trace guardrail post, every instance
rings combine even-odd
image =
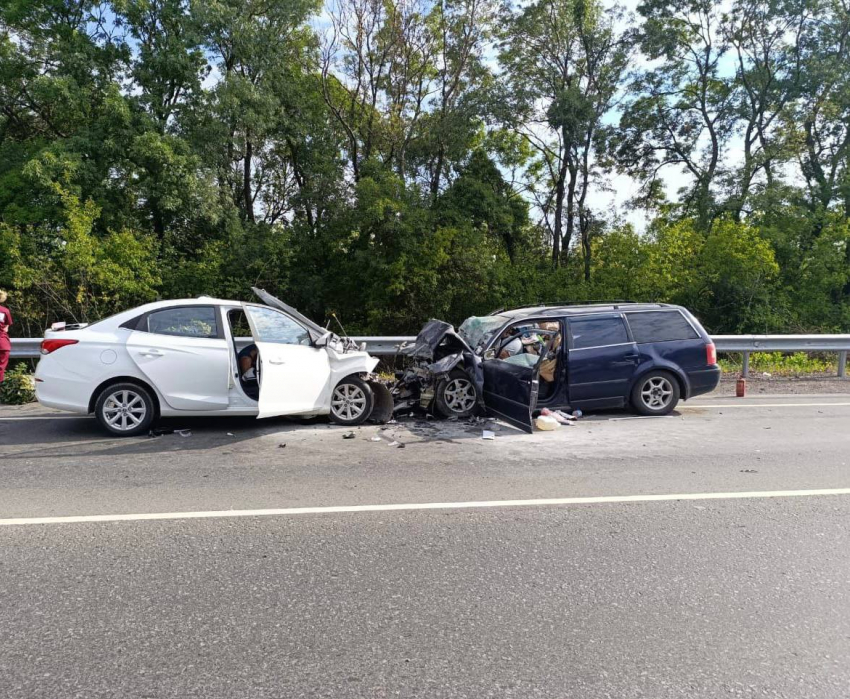
[[[846,377],[846,362],[848,353],[845,349],[844,351],[839,351],[838,356],[838,377],[842,379]]]
[[[750,353],[747,351],[742,352],[743,357],[742,368],[742,378],[748,378],[749,374],[749,361]]]

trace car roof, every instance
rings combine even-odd
[[[594,303],[573,305],[551,304],[543,304],[507,310],[500,310],[490,314],[512,319],[533,315],[542,316],[570,316],[625,311],[637,311],[667,309],[680,309],[681,307],[671,304],[657,303],[611,302],[609,303]]]
[[[180,306],[190,306],[197,305],[202,306],[217,305],[240,306],[243,302],[235,300],[220,299],[206,296],[200,296],[195,298],[171,299],[157,301],[148,303],[130,310],[147,312],[162,308]],[[256,303],[255,301],[255,305],[263,305]]]

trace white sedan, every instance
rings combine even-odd
[[[37,400],[46,407],[83,414],[94,413],[102,426],[112,434],[130,436],[147,432],[159,416],[241,416],[328,415],[337,424],[354,425],[369,419],[387,419],[393,410],[389,392],[369,376],[379,362],[352,342],[330,333],[266,292],[254,289],[265,305],[206,298],[153,302],[90,325],[54,325],[45,335],[35,376]]]

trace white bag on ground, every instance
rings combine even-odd
[[[540,415],[535,419],[535,424],[538,429],[544,431],[549,431],[558,429],[560,425],[558,421],[553,417],[546,415]]]

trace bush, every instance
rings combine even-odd
[[[5,374],[5,380],[0,386],[0,403],[14,405],[21,405],[35,401],[35,387],[33,374],[29,370],[28,366],[24,363],[20,363]]]
[[[772,352],[755,352],[750,354],[750,373],[766,373],[779,376],[794,376],[824,373],[835,373],[837,369],[837,361],[834,354],[823,356],[801,352],[792,353]],[[735,353],[719,359],[719,364],[725,373],[740,373],[742,366],[742,355]]]

